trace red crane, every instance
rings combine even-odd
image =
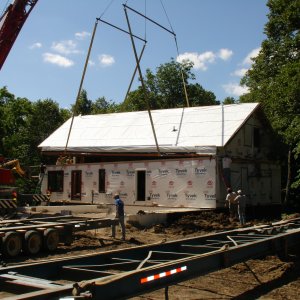
[[[1,69],[15,41],[18,35],[28,16],[34,7],[38,0],[14,0],[14,2],[9,5],[3,14],[0,19],[0,69]]]

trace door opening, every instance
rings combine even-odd
[[[75,170],[71,172],[71,200],[81,200],[81,191],[82,175],[82,171],[80,170]]]
[[[137,180],[136,184],[137,190],[136,197],[136,201],[145,201],[146,195],[146,170],[139,170],[137,171],[136,172],[136,176]]]

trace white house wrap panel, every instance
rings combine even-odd
[[[71,194],[71,172],[74,170],[82,170],[81,195],[81,202],[91,202],[92,198],[94,203],[112,203],[112,196],[117,193],[129,204],[153,205],[154,204],[170,207],[216,208],[216,185],[215,174],[216,164],[214,158],[208,159],[187,159],[169,160],[149,161],[91,164],[81,164],[61,166],[48,166],[46,177],[49,171],[63,171],[64,174],[63,191],[52,192],[51,187],[47,186],[47,180],[44,180],[42,189],[45,194],[48,188],[51,190],[51,200],[69,199]],[[137,190],[139,189],[136,175],[138,171],[144,170],[146,175],[145,180],[145,197],[143,201],[137,199]],[[99,192],[99,169],[105,170],[105,193]]]

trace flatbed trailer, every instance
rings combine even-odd
[[[50,252],[55,251],[60,243],[64,243],[66,245],[70,245],[73,240],[73,236],[74,232],[83,231],[101,228],[110,227],[112,228],[112,235],[115,231],[115,226],[119,225],[117,219],[103,218],[95,218],[77,217],[69,215],[71,216],[60,216],[20,219],[0,221],[0,244],[1,254],[6,257],[17,257],[22,251],[30,255],[35,255],[43,249]]]
[[[0,267],[0,295],[5,299],[103,299],[107,300],[120,299],[126,299],[159,289],[164,288],[167,297],[168,286],[246,261],[251,258],[261,257],[268,254],[287,254],[289,247],[296,247],[300,242],[300,218],[287,221],[254,227],[244,228],[174,241],[125,249],[57,259],[8,267]]]

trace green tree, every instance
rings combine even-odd
[[[232,97],[226,97],[223,101],[223,103],[224,105],[229,104],[235,104],[239,102],[234,98]]]
[[[104,98],[106,97],[101,97],[92,102],[91,113],[92,114],[101,114],[117,112],[120,110],[120,105],[112,101],[108,101]]]
[[[27,146],[26,139],[28,123],[28,117],[32,111],[32,107],[31,103],[28,99],[24,98],[17,98],[13,97],[8,98],[4,106],[3,113],[4,111],[3,121],[4,137],[2,138],[3,148],[3,155],[9,158],[15,158],[24,159],[28,156],[29,150]]]
[[[42,161],[38,145],[42,142],[51,134],[71,116],[70,112],[64,109],[60,109],[58,103],[57,103],[51,99],[46,99],[44,100],[39,100],[36,102],[32,103],[32,111],[28,118],[27,134],[25,135],[26,139],[26,144],[29,151],[28,156],[31,164],[38,164]]]
[[[161,103],[159,100],[160,96],[152,92],[148,92],[147,96],[147,100],[146,100],[144,92],[141,86],[140,86],[135,90],[131,92],[130,92],[125,100],[121,105],[121,110],[124,111],[141,111],[146,110],[149,108],[153,109],[157,109],[162,108]]]
[[[73,111],[75,115],[87,115],[91,114],[92,110],[92,101],[88,99],[87,92],[86,90],[82,89],[77,100],[76,101],[75,105],[72,106],[72,111]]]
[[[220,102],[216,100],[216,97],[213,92],[209,91],[206,91],[200,84],[196,83],[197,84],[189,84],[187,87],[187,91],[188,93],[190,106],[201,106],[218,105],[221,103]]]
[[[7,103],[12,101],[13,99],[14,101],[15,96],[8,91],[7,88],[8,87],[4,87],[0,89],[0,154],[5,154],[4,143],[5,138],[7,134],[6,132],[7,128],[6,123],[6,107]]]
[[[32,102],[25,98],[17,98],[6,89],[4,86],[0,91],[0,124],[1,128],[0,151],[6,158],[15,159],[19,159],[19,160],[23,167],[35,164],[39,164],[41,161],[41,156],[37,146],[45,139],[65,121],[71,116],[70,111],[65,109],[60,109],[57,103],[50,99],[40,100],[36,102]]]
[[[241,84],[245,84],[250,88],[250,93],[245,95],[240,98],[240,102],[245,102],[260,101],[274,129],[280,136],[283,142],[287,143],[289,151],[286,155],[289,159],[285,202],[288,202],[290,184],[295,188],[300,187],[300,164],[299,160],[300,150],[300,78],[300,36],[299,32],[300,24],[300,0],[269,0],[267,4],[270,10],[268,17],[268,22],[265,27],[265,32],[267,39],[263,41],[260,53],[254,60],[254,64],[242,80]],[[295,176],[298,171],[298,177]]]
[[[148,108],[154,109],[183,107],[186,106],[185,94],[183,80],[185,84],[189,100],[190,106],[210,105],[219,104],[216,100],[215,95],[211,92],[205,90],[199,83],[194,84],[189,82],[195,79],[195,75],[192,73],[193,63],[189,61],[186,61],[179,63],[171,59],[171,62],[160,65],[156,70],[155,74],[149,69],[146,70],[144,81],[147,92],[148,103],[146,103],[145,96],[141,86],[129,93],[127,99],[122,103],[122,111],[144,110]]]

